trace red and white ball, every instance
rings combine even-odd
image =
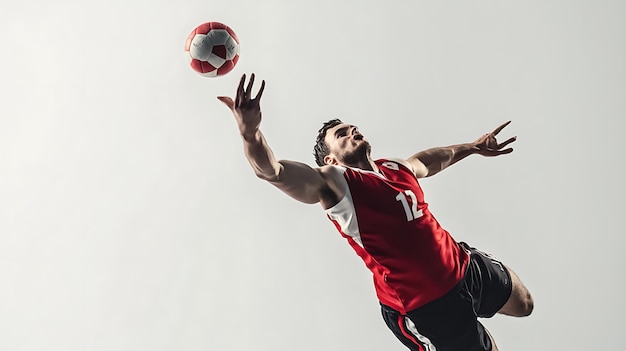
[[[239,41],[234,31],[226,25],[218,22],[208,22],[200,25],[193,30],[187,39],[185,46],[185,53],[189,60],[191,68],[200,74],[207,77],[217,77],[226,74],[232,70],[238,61],[240,48]]]

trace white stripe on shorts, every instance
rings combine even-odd
[[[415,325],[409,318],[405,316],[404,318],[406,326],[407,326],[407,330],[414,336],[423,344],[425,351],[435,351],[437,350],[434,344],[433,345],[429,338],[421,334],[420,334]]]

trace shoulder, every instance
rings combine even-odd
[[[342,176],[346,169],[346,168],[342,166],[332,165],[325,165],[318,168],[317,169],[320,174],[324,177],[326,178],[330,177],[332,178],[340,176]]]

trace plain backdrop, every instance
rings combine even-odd
[[[383,323],[368,270],[326,218],[320,206],[300,204],[255,177],[245,159],[234,119],[215,97],[234,93],[241,74],[253,72],[266,81],[262,128],[277,157],[314,164],[311,150],[321,123],[336,116],[357,125],[373,145],[373,157],[407,157],[421,149],[471,141],[508,120],[513,120],[500,137],[518,136],[513,154],[495,158],[471,157],[421,183],[434,215],[454,237],[492,253],[514,269],[534,294],[536,305],[532,317],[521,319],[499,316],[484,321],[502,350],[618,350],[623,347],[624,283],[624,146],[622,140],[626,110],[626,2],[615,0],[480,1],[269,1],[126,0],[88,1],[0,0],[0,351],[342,350],[404,350]],[[241,40],[241,59],[234,70],[222,78],[203,78],[189,68],[183,54],[184,41],[194,27],[210,20],[231,25]]]

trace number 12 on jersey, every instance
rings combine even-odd
[[[399,192],[395,199],[401,203],[404,209],[406,215],[407,221],[411,221],[416,219],[422,217],[423,213],[422,210],[417,208],[418,201],[414,193],[410,190],[406,190],[403,192]],[[410,204],[408,203],[410,198]]]

